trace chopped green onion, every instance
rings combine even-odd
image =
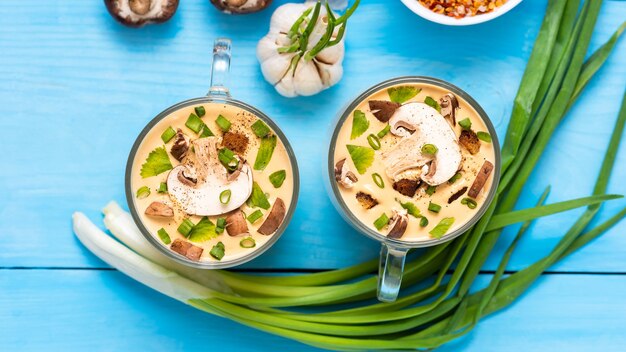
[[[229,203],[231,196],[232,192],[228,189],[223,191],[222,191],[219,196],[220,203],[225,204]]]
[[[421,149],[422,154],[430,155],[434,155],[438,152],[438,148],[433,144],[424,144]]]
[[[240,247],[245,248],[252,248],[256,246],[255,240],[251,237],[246,237],[240,241]]]
[[[427,195],[432,196],[436,191],[436,186],[428,186],[425,192],[426,192]]]
[[[224,232],[225,229],[222,227],[218,227],[216,226],[214,230],[217,235],[218,233],[218,235]]]
[[[271,131],[269,127],[261,120],[257,120],[256,122],[251,125],[251,128],[254,133],[257,137],[262,138],[266,137]]]
[[[151,194],[149,187],[145,186],[143,186],[139,188],[136,193],[136,197],[139,199],[143,199],[147,197]]]
[[[472,124],[469,118],[465,118],[465,119],[458,121],[459,126],[463,129],[466,130],[470,130]]]
[[[214,136],[214,134],[207,125],[204,125],[201,132],[199,137],[202,138],[207,137]]]
[[[384,212],[378,219],[374,221],[374,225],[376,228],[376,229],[380,231],[382,229],[389,223],[389,218]]]
[[[480,131],[481,132],[477,132],[477,137],[481,140],[488,143],[491,143],[492,139],[489,133]]]
[[[167,193],[168,189],[167,187],[167,183],[163,182],[161,182],[158,189],[157,190],[158,193]]]
[[[369,134],[367,138],[367,140],[369,144],[374,150],[378,150],[381,148],[381,144],[379,139],[376,135],[372,134]]]
[[[263,191],[260,186],[257,182],[253,182],[253,186],[251,195],[249,199],[251,207],[258,207],[266,210],[270,208],[270,204],[266,195]]]
[[[441,206],[435,203],[429,202],[428,209],[430,211],[435,213],[439,213],[441,209]]]
[[[247,216],[247,220],[252,224],[256,222],[258,220],[263,216],[263,213],[259,210],[254,211],[254,212]]]
[[[441,112],[441,108],[438,102],[431,97],[429,96],[427,96],[424,101],[424,103],[430,106],[435,109],[439,112]]]
[[[158,230],[157,233],[160,239],[166,244],[170,244],[171,242],[170,236],[164,228],[162,228]]]
[[[199,133],[202,129],[205,124],[204,123],[198,116],[192,113],[191,113],[185,123],[186,128],[187,127],[196,133]]]
[[[195,112],[198,117],[202,117],[204,116],[206,112],[204,106],[198,106],[194,108]]]
[[[170,125],[161,135],[161,139],[162,139],[164,143],[168,143],[176,134],[176,132]]]
[[[448,181],[449,184],[453,184],[454,183],[463,176],[462,175],[460,172],[457,172],[456,174],[451,177]]]
[[[264,170],[269,163],[272,157],[272,155],[277,143],[277,137],[274,135],[268,137],[262,138],[258,152],[255,160],[254,167],[253,165],[254,170]]]
[[[407,213],[417,218],[421,217],[421,213],[420,211],[414,203],[410,202],[400,202],[399,200],[399,202],[402,207],[403,208],[407,210]]]
[[[227,148],[223,148],[218,151],[218,159],[224,167],[226,167],[228,170],[232,172],[232,171],[236,170],[239,164],[239,160],[235,157],[235,153],[231,150]]]
[[[221,217],[219,218],[218,218],[216,222],[216,226],[221,228],[225,228],[226,224],[226,218]]]
[[[372,176],[374,182],[380,189],[384,188],[384,182],[380,174],[376,173],[373,173]]]
[[[430,234],[435,238],[440,238],[447,233],[450,228],[453,224],[455,220],[452,216],[447,218],[443,218],[429,233]]]
[[[390,131],[391,126],[388,123],[385,128],[377,133],[377,137],[380,138],[382,138],[387,135]]]
[[[429,222],[427,218],[423,216],[422,216],[420,220],[419,225],[422,227],[424,227],[428,226]]]
[[[280,188],[286,178],[286,171],[284,170],[280,170],[270,174],[269,179],[271,184],[276,188]]]
[[[231,126],[231,122],[222,115],[221,114],[217,117],[216,122],[216,123],[220,128],[223,132],[227,132],[230,128]]]
[[[221,260],[224,256],[225,252],[225,248],[223,243],[220,241],[214,246],[212,248],[209,253],[212,257],[218,260]]]
[[[183,235],[183,236],[188,237],[192,230],[194,226],[193,222],[192,222],[187,218],[183,220],[183,221],[179,226],[177,229],[177,231]]]
[[[477,207],[477,203],[474,199],[468,198],[464,198],[461,200],[461,204],[466,205],[471,209],[475,209]]]

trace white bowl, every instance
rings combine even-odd
[[[459,19],[436,13],[424,6],[417,0],[401,0],[405,6],[418,15],[423,18],[433,22],[446,25],[459,26],[471,25],[489,21],[502,15],[509,11],[519,4],[523,0],[508,0],[506,3],[490,12],[478,15],[465,17]]]

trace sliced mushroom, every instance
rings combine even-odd
[[[230,236],[237,236],[245,234],[249,234],[249,232],[245,218],[242,211],[238,209],[227,215],[226,220],[226,224],[225,228],[229,235]]]
[[[413,197],[419,187],[420,181],[416,180],[408,179],[401,179],[393,183],[393,189],[400,193],[400,194],[404,195],[408,197]]]
[[[184,163],[171,170],[167,179],[168,193],[173,200],[179,203],[182,209],[188,214],[206,216],[221,215],[241,207],[251,194],[253,179],[251,167],[244,161],[240,161],[241,167],[235,178],[231,176],[225,167],[219,162],[217,149],[218,137],[204,137],[191,142],[196,152],[186,158]],[[220,194],[228,189],[232,194],[227,204],[220,203]]]
[[[356,194],[356,198],[360,205],[362,206],[366,209],[370,209],[378,205],[378,201],[370,195],[366,193],[360,191]]]
[[[177,9],[179,0],[104,0],[106,6],[109,13],[119,22],[130,27],[139,27],[147,24],[164,22],[170,19],[175,13]]]
[[[219,10],[226,13],[240,14],[244,14],[256,12],[264,9],[270,4],[272,0],[211,0],[211,3]]]
[[[469,197],[476,198],[488,179],[494,167],[492,163],[486,160],[479,171],[468,193]]]
[[[469,130],[463,130],[459,138],[459,143],[463,146],[473,155],[479,152],[480,148],[480,141],[477,136],[476,132]]]
[[[402,237],[407,228],[408,224],[408,216],[406,210],[398,211],[394,210],[390,219],[389,230],[387,237],[396,239]]]
[[[181,240],[177,239],[172,242],[170,247],[172,251],[180,254],[192,260],[197,261],[199,260],[203,252],[203,248],[194,245],[186,241]]]
[[[455,126],[456,122],[456,111],[459,107],[459,103],[456,97],[451,93],[447,93],[449,94],[444,95],[440,100],[441,113],[445,118],[449,120],[452,126]]]
[[[223,137],[222,145],[227,148],[241,155],[244,155],[246,151],[248,143],[249,142],[248,137],[243,134],[235,132],[226,132]]]
[[[414,102],[405,104],[398,108],[389,121],[391,133],[404,138],[389,151],[382,154],[382,160],[385,165],[387,175],[396,181],[399,174],[406,170],[413,169],[422,169],[420,178],[429,185],[439,185],[450,179],[457,171],[461,163],[462,155],[455,133],[451,127],[437,110],[423,103]],[[436,154],[424,154],[420,151],[425,144],[434,144],[438,150]]]
[[[174,217],[174,213],[173,209],[169,206],[161,202],[154,201],[146,208],[145,213],[146,215],[154,217],[170,218]]]
[[[467,191],[468,187],[466,186],[453,194],[448,200],[448,204],[450,204],[456,200],[460,197]]]
[[[345,158],[336,163],[334,171],[335,173],[335,178],[337,182],[346,188],[351,188],[358,180],[357,176],[350,170]]]
[[[264,235],[270,235],[274,233],[282,223],[285,216],[286,210],[285,204],[281,198],[277,198],[274,203],[271,210],[263,224],[256,231]]]
[[[391,117],[394,113],[401,105],[401,104],[389,101],[370,100],[368,102],[370,110],[377,119],[382,122],[388,122]]]
[[[189,143],[183,131],[179,128],[176,133],[172,147],[171,146],[170,152],[175,159],[179,161],[183,160],[187,153],[189,148]]]

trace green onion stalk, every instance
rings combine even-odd
[[[463,235],[453,240],[412,255],[406,266],[402,283],[405,294],[393,303],[375,302],[377,279],[374,274],[378,264],[376,259],[345,268],[309,274],[285,276],[251,275],[223,270],[199,270],[180,265],[156,250],[142,235],[129,214],[112,202],[104,208],[104,223],[115,238],[110,237],[80,213],[74,213],[74,231],[81,242],[96,255],[113,267],[155,290],[203,311],[270,333],[293,339],[312,346],[333,350],[424,349],[435,348],[470,332],[483,317],[509,306],[530,287],[545,270],[604,233],[626,216],[626,207],[601,224],[589,227],[604,202],[621,197],[605,194],[626,122],[626,95],[618,117],[592,194],[587,197],[545,205],[549,189],[544,192],[534,208],[513,210],[526,183],[556,129],[587,84],[606,61],[626,27],[626,22],[620,26],[613,36],[584,62],[601,3],[595,0],[587,0],[579,11],[579,1],[569,0],[550,1],[516,97],[502,152],[502,179],[495,198],[480,221]],[[581,207],[586,210],[545,257],[529,266],[503,278],[509,261],[518,243],[535,219]],[[475,292],[471,290],[485,260],[491,254],[503,228],[516,223],[524,223],[502,256],[495,273],[486,287]],[[320,16],[318,5],[303,14],[291,33],[293,45],[282,50],[301,51],[304,56],[317,50],[306,45],[307,28],[311,17]],[[342,28],[349,14],[335,19],[331,15],[331,23]]]

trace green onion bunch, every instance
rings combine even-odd
[[[406,265],[403,280],[403,295],[393,303],[375,302],[377,259],[346,268],[304,275],[281,276],[251,275],[226,271],[211,271],[188,268],[170,260],[150,245],[140,233],[129,214],[113,203],[104,208],[106,226],[116,238],[109,237],[80,213],[74,214],[74,229],[82,243],[104,261],[133,278],[167,295],[208,313],[234,320],[242,324],[318,347],[333,350],[424,349],[435,348],[471,331],[482,317],[507,307],[528,289],[543,271],[604,233],[626,215],[626,207],[596,227],[588,226],[598,213],[602,202],[619,197],[605,194],[626,122],[626,103],[622,104],[592,196],[546,205],[547,188],[533,209],[513,210],[524,186],[560,122],[586,85],[606,60],[626,26],[626,21],[611,38],[584,62],[602,1],[588,0],[580,7],[578,0],[556,0],[550,2],[516,97],[502,153],[502,177],[496,197],[481,220],[462,236],[414,255]],[[579,207],[587,208],[546,257],[506,277],[504,272],[515,248],[533,219]],[[477,291],[471,289],[486,259],[490,255],[504,227],[516,223],[524,223],[501,258],[500,264],[487,287]]]

